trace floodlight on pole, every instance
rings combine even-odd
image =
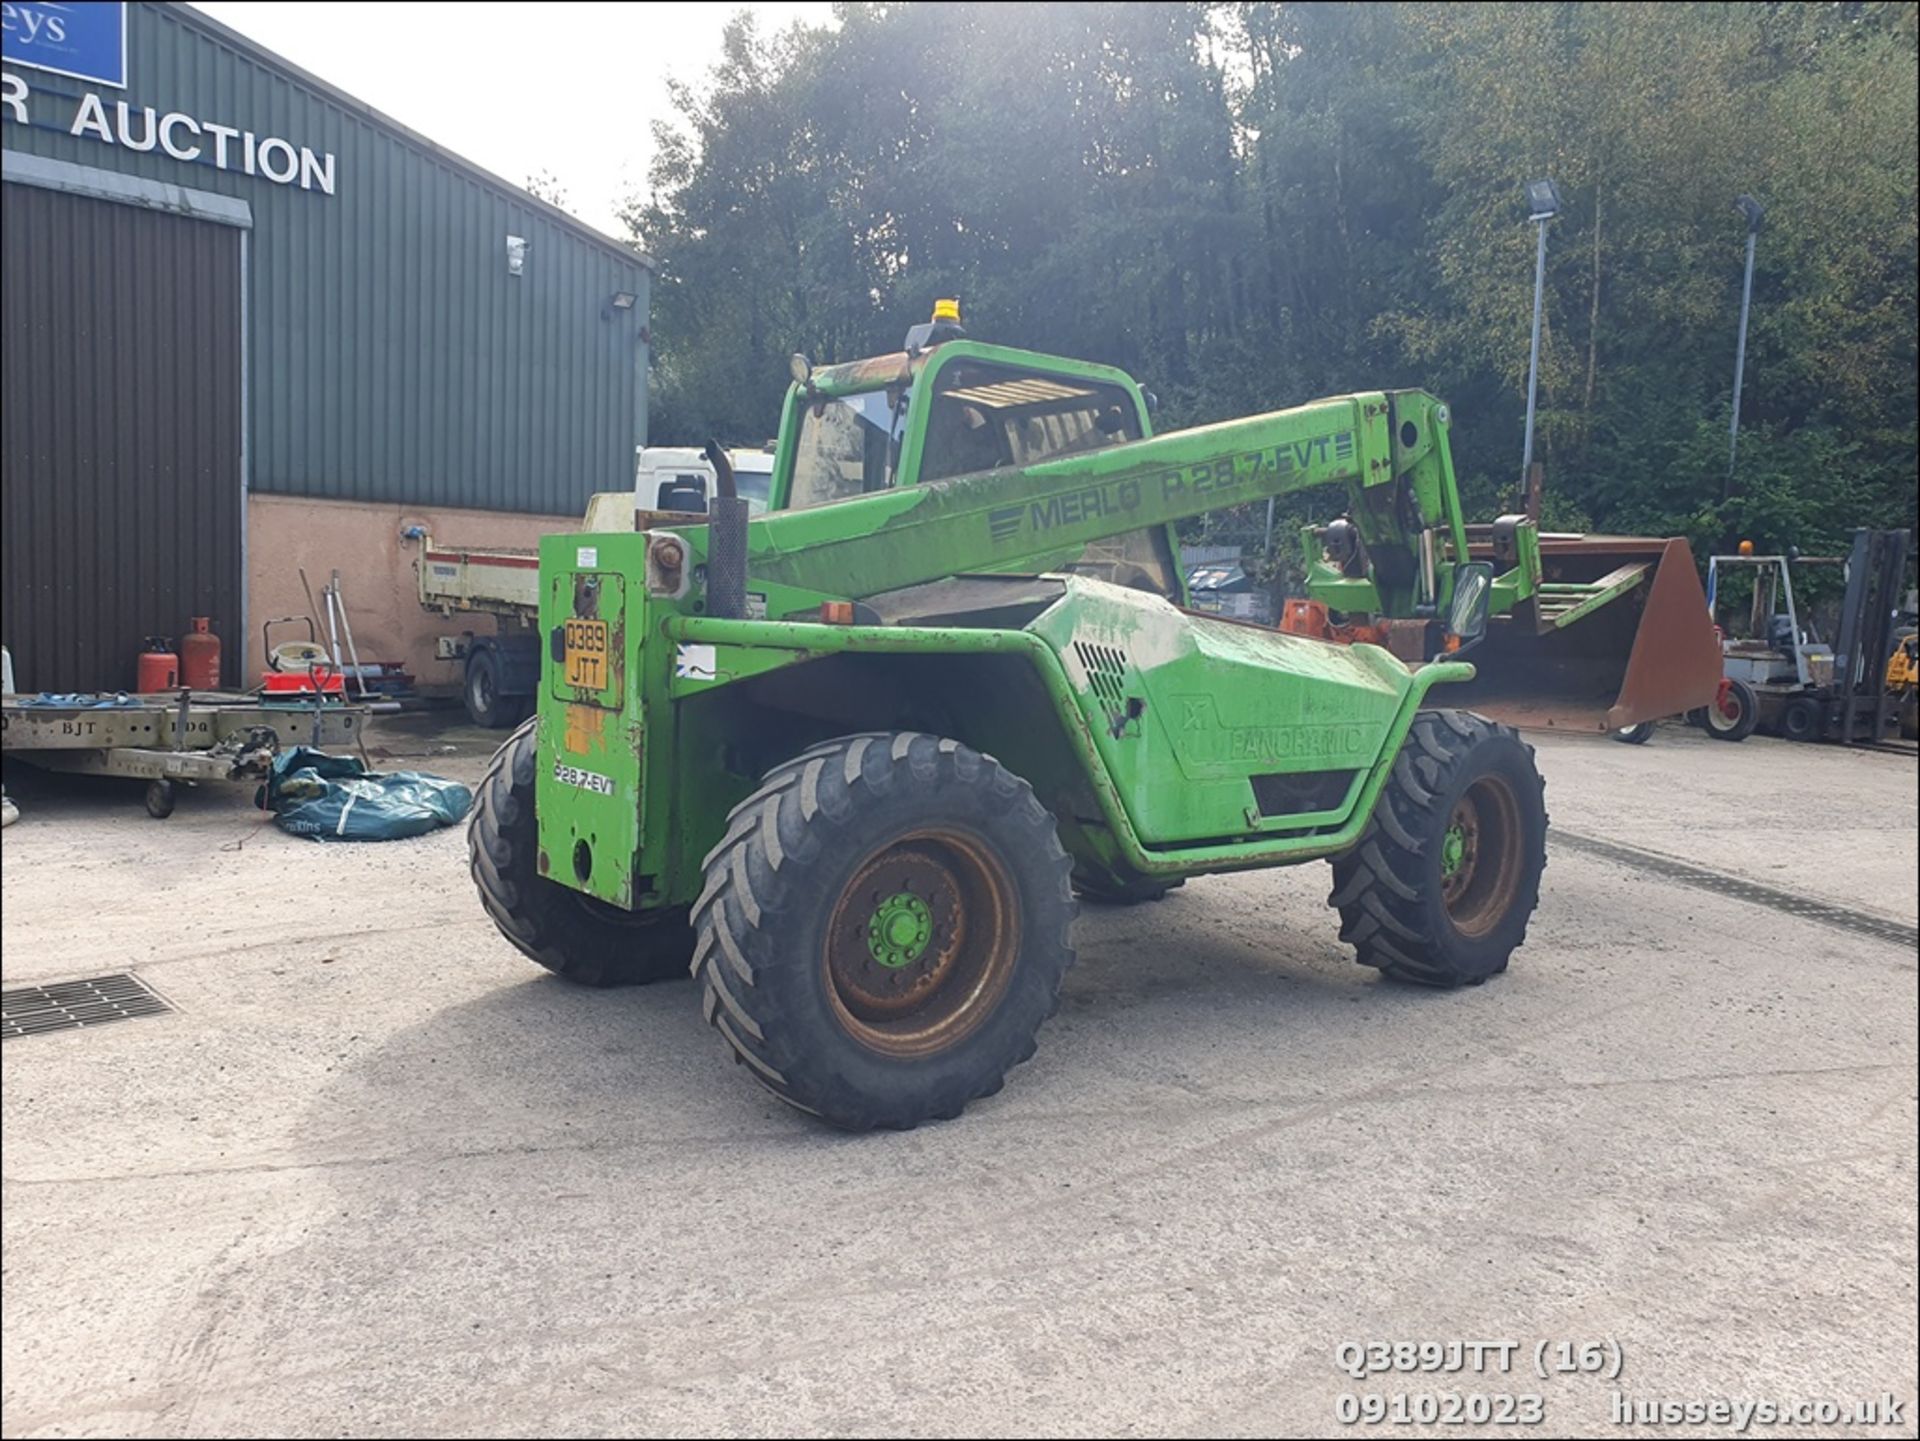
[[[1527,485],[1532,463],[1544,282],[1544,272],[1548,223],[1561,210],[1562,200],[1557,186],[1552,179],[1543,178],[1527,182],[1524,189],[1531,212],[1529,219],[1538,226],[1532,330],[1522,472],[1523,488]]]
[[[1728,475],[1728,487],[1730,491],[1736,460],[1744,366],[1755,258],[1756,238],[1764,222],[1765,210],[1761,203],[1750,194],[1742,194],[1735,200],[1735,206],[1745,218],[1747,226],[1743,290],[1739,323],[1732,405]]]

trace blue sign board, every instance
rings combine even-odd
[[[126,87],[126,4],[77,0],[73,3],[52,3],[48,0],[0,0],[0,29],[4,29],[0,55],[5,61],[121,88]]]

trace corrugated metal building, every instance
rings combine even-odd
[[[429,620],[417,610],[401,523],[424,523],[459,544],[519,544],[578,515],[592,491],[628,488],[646,429],[648,268],[638,254],[456,156],[184,5],[9,3],[0,98],[4,193],[4,556],[4,630],[22,690],[125,687],[142,637],[184,633],[192,615],[210,614],[225,642],[229,685],[258,671],[262,621],[307,610],[294,567],[343,575],[361,652],[391,650],[434,679]]]

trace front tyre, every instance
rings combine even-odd
[[[1534,764],[1533,751],[1513,729],[1464,711],[1442,710],[1419,713],[1358,844],[1333,861],[1334,887],[1329,899],[1342,918],[1341,938],[1355,946],[1358,960],[1398,980],[1443,987],[1477,984],[1506,968],[1512,952],[1524,942],[1546,861],[1544,783]]]
[[[478,786],[468,832],[471,872],[484,907],[503,936],[533,961],[569,981],[596,988],[647,983],[686,975],[693,939],[684,910],[635,914],[572,890],[537,873],[538,839],[534,803],[537,718],[529,718],[500,746]]]
[[[1645,744],[1652,736],[1655,728],[1655,721],[1644,721],[1635,725],[1617,729],[1612,734],[1612,738],[1621,743],[1633,745]]]
[[[857,735],[823,743],[769,772],[758,790],[731,813],[727,832],[706,859],[706,883],[693,912],[697,941],[692,969],[703,985],[704,1014],[755,1078],[781,1099],[844,1129],[910,1128],[925,1120],[953,1118],[972,1100],[998,1091],[1009,1068],[1033,1055],[1038,1029],[1057,1007],[1059,987],[1073,960],[1071,862],[1059,845],[1052,818],[1023,780],[957,741],[906,732]]]

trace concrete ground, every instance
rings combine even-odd
[[[190,794],[167,823],[147,820],[133,790],[101,782],[32,789],[3,843],[6,986],[135,969],[179,1012],[4,1046],[5,1435],[1328,1434],[1345,1396],[1538,1394],[1541,1427],[1434,1426],[1447,1435],[1614,1432],[1611,1394],[1642,1400],[1901,1398],[1904,1419],[1862,1434],[1916,1434],[1916,970],[1913,946],[1697,888],[1558,843],[1529,943],[1506,976],[1471,992],[1432,995],[1381,983],[1338,944],[1324,866],[1197,882],[1157,906],[1083,914],[1079,963],[1035,1060],[958,1122],[857,1139],[825,1131],[757,1090],[700,1022],[690,985],[590,994],[544,976],[496,937],[471,895],[459,832],[385,846],[331,847],[282,836],[237,792]],[[1913,926],[1916,903],[1916,763],[1758,738],[1734,747],[1670,726],[1643,749],[1562,737],[1539,743],[1555,825]],[[1513,1373],[1352,1377],[1335,1365],[1341,1342],[1515,1341]],[[481,765],[478,732],[433,739],[416,728],[387,736],[402,762],[469,779]],[[1539,1341],[1618,1346],[1620,1380],[1532,1374]]]

